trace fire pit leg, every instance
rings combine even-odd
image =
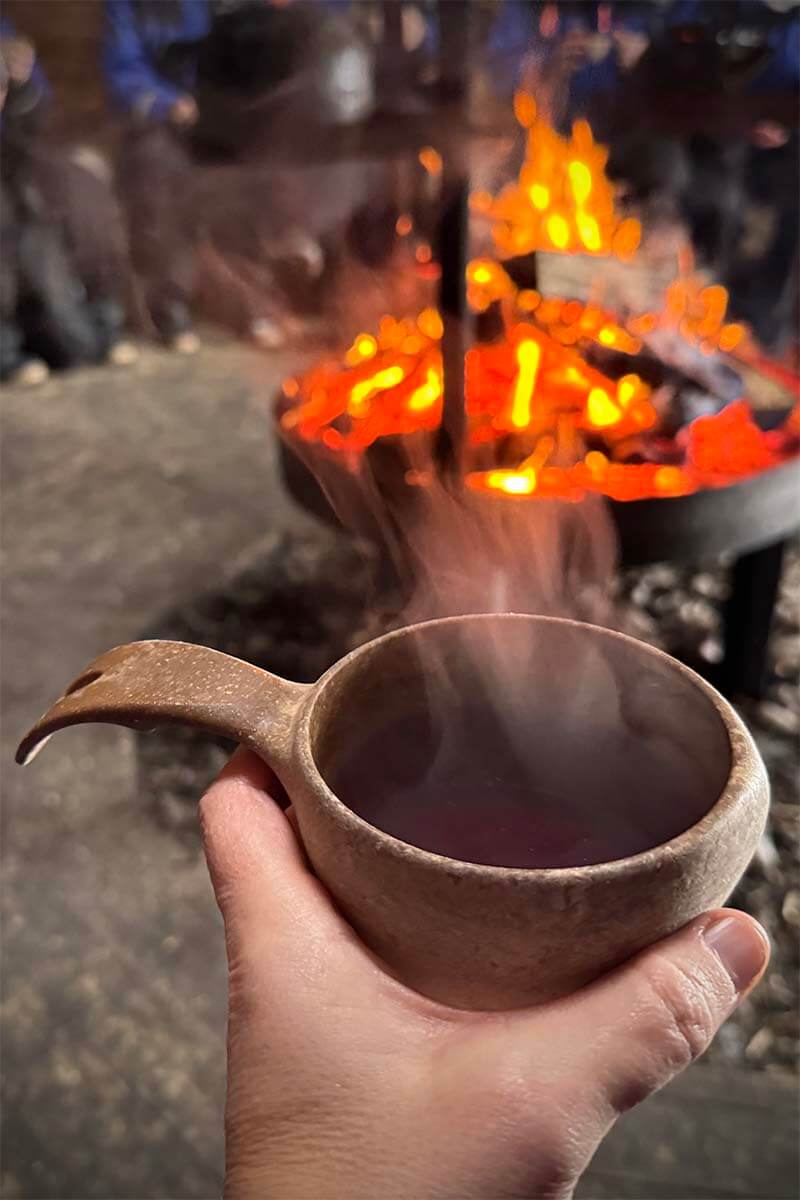
[[[719,670],[719,687],[727,696],[742,695],[760,699],[766,686],[768,641],[780,581],[785,540],[743,555],[736,559],[731,569],[731,592],[724,611],[724,632],[725,654]]]

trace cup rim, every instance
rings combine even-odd
[[[742,794],[750,788],[750,776],[766,773],[749,731],[728,701],[702,676],[667,653],[628,634],[571,618],[525,613],[477,613],[435,618],[398,628],[362,644],[334,663],[319,679],[300,710],[294,749],[307,780],[316,788],[318,798],[352,833],[370,836],[382,848],[397,858],[464,878],[555,885],[586,881],[597,882],[662,866],[665,861],[679,859],[730,815]],[[389,834],[350,809],[330,788],[315,761],[310,736],[311,718],[328,685],[340,672],[381,645],[430,627],[467,622],[500,622],[520,620],[585,628],[597,635],[631,644],[636,650],[660,661],[689,685],[702,692],[713,707],[724,730],[730,754],[730,766],[722,791],[701,818],[671,839],[629,856],[597,863],[559,867],[510,867],[470,862],[427,850]]]

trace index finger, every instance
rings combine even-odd
[[[296,969],[307,972],[323,965],[329,970],[332,955],[360,943],[319,880],[313,874],[297,834],[273,795],[284,793],[268,766],[255,753],[239,748],[200,802],[200,816],[205,852],[215,894],[225,925],[229,958],[259,974]]]

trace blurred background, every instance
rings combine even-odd
[[[78,728],[58,738],[25,774],[11,764],[17,739],[88,661],[112,645],[142,637],[206,643],[299,680],[313,680],[346,650],[413,615],[504,610],[579,614],[625,630],[691,663],[733,700],[754,733],[773,783],[770,824],[733,901],[763,922],[774,944],[771,971],[698,1065],[618,1125],[581,1183],[581,1197],[792,1197],[797,1195],[800,653],[800,367],[798,324],[800,5],[792,0],[629,0],[625,3],[396,0],[4,0],[0,22],[2,201],[0,240],[3,586],[3,1197],[200,1199],[221,1194],[226,974],[222,938],[195,826],[196,801],[231,747],[179,730],[143,737],[118,728]]]

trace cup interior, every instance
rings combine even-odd
[[[311,750],[320,775],[337,798],[376,828],[422,849],[470,862],[509,867],[552,868],[613,861],[667,842],[699,821],[717,802],[731,770],[731,747],[726,726],[709,693],[677,664],[639,642],[594,627],[550,618],[503,616],[457,618],[414,626],[363,648],[328,675],[310,715]]]

